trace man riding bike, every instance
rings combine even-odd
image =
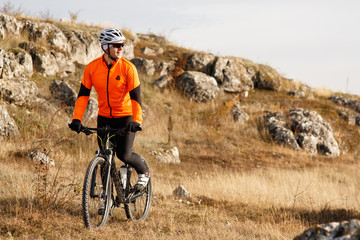
[[[119,159],[128,164],[135,169],[138,174],[138,180],[134,188],[140,191],[146,187],[150,177],[150,173],[147,165],[142,157],[132,151],[136,131],[142,131],[142,115],[141,100],[140,83],[136,67],[129,61],[122,57],[125,38],[122,32],[114,28],[108,28],[101,31],[99,35],[99,41],[104,54],[90,62],[85,68],[74,110],[72,121],[69,125],[72,131],[80,132],[82,127],[81,121],[87,106],[92,86],[94,87],[98,95],[98,104],[99,108],[97,122],[97,128],[108,126],[112,128],[125,128],[130,132],[123,136],[116,136],[114,142],[116,154]]]

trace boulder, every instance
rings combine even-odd
[[[171,147],[167,149],[165,149],[161,148],[152,152],[152,155],[159,161],[163,163],[173,163],[178,164],[180,163],[179,152],[177,147]]]
[[[5,80],[7,79],[0,79],[0,95],[3,100],[9,103],[11,103],[15,104],[19,106],[30,105],[39,100],[38,95],[39,95],[39,91],[35,83],[26,79],[22,78],[18,78],[20,79]]]
[[[254,88],[254,85],[252,79],[255,75],[255,71],[251,67],[247,66],[243,60],[239,58],[227,58],[219,57],[215,62],[213,70],[212,76],[216,79],[217,83],[223,87],[224,91],[231,93],[238,93],[244,91],[250,90]]]
[[[281,86],[281,84],[283,77],[274,69],[266,65],[259,65],[259,69],[255,78],[253,78],[254,83],[254,87],[260,89],[266,89],[270,90],[279,91]]]
[[[289,90],[288,95],[293,96],[297,98],[304,98],[306,97],[306,93],[304,91],[300,91],[294,90],[296,91],[290,91]]]
[[[360,239],[360,220],[356,219],[351,219],[350,221],[334,222],[319,224],[315,227],[310,228],[306,230],[301,234],[295,237],[294,240],[353,240]]]
[[[212,99],[216,97],[219,91],[216,80],[212,77],[200,72],[191,71],[187,71],[176,79],[176,86],[182,91],[191,99],[197,102],[205,102]]]
[[[0,137],[16,136],[19,135],[19,131],[17,126],[15,122],[12,117],[10,117],[5,105],[0,105]]]
[[[272,113],[270,112],[266,112],[265,116],[264,114],[265,125],[267,128],[274,142],[283,146],[291,148],[295,150],[300,150],[300,146],[298,144],[292,131],[288,128],[287,128],[283,113],[277,112]]]
[[[194,71],[198,71],[208,74],[206,75],[211,75],[213,70],[213,66],[212,66],[215,59],[215,56],[210,54],[206,54],[196,53],[192,55],[187,59],[187,63],[185,67],[187,69],[185,70]]]
[[[155,50],[152,49],[148,47],[145,47],[141,49],[141,52],[146,55],[151,56],[155,56],[159,55],[163,53],[163,48],[161,48],[161,47]]]
[[[337,141],[335,140],[333,131],[329,123],[325,122],[322,118],[317,112],[299,108],[290,110],[289,112],[291,124],[291,130],[295,133],[295,137],[300,147],[304,149],[310,153],[319,153],[330,156],[335,157],[340,155],[340,150]]]
[[[136,67],[139,72],[144,73],[149,76],[152,76],[155,72],[156,69],[155,68],[154,62],[155,61],[141,58],[135,58],[130,61],[136,66]]]
[[[130,42],[134,45],[135,45],[140,41],[138,35],[134,32],[130,31],[132,30],[127,29],[123,31],[124,34],[126,38],[126,43],[127,45],[129,41]]]
[[[55,166],[55,161],[47,156],[47,155],[39,151],[36,150],[31,152],[28,155],[35,164],[46,164],[51,166]]]
[[[234,121],[239,123],[240,124],[245,124],[249,119],[249,118],[248,114],[244,111],[239,102],[235,102],[231,109],[231,111]]]
[[[360,100],[358,99],[347,98],[337,95],[336,95],[329,98],[331,100],[335,103],[346,106],[360,113]]]
[[[346,98],[339,95],[336,95],[329,98],[329,100],[333,101],[335,103],[346,106],[350,106],[350,105],[352,101],[352,99],[350,98]]]
[[[134,52],[134,44],[132,42],[128,41],[125,45],[124,48],[123,57],[126,59],[131,60],[135,57]]]
[[[360,114],[357,114],[352,111],[349,110],[345,108],[340,108],[339,107],[338,112],[339,117],[346,121],[348,124],[353,125],[360,126]]]
[[[52,84],[50,85],[49,89],[51,93],[53,98],[57,100],[62,104],[64,104],[71,107],[74,107],[77,98],[77,94],[76,93],[67,82],[58,80],[54,80]]]
[[[179,185],[173,192],[174,195],[178,197],[185,198],[187,198],[191,197],[191,193],[185,189],[185,187],[181,185]]]
[[[155,88],[163,89],[166,88],[173,79],[171,76],[167,75],[164,75],[162,76],[156,80],[154,81],[153,86]]]
[[[175,63],[174,61],[166,62],[162,62],[154,60],[154,62],[155,72],[160,74],[160,76],[164,75],[169,74],[175,70]]]

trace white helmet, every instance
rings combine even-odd
[[[113,28],[107,28],[103,30],[102,30],[99,35],[99,41],[101,45],[113,43],[120,41],[124,41],[126,39],[120,30]]]

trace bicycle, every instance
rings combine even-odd
[[[84,180],[82,199],[82,211],[84,223],[87,228],[98,227],[104,226],[113,212],[115,207],[120,207],[123,203],[125,210],[126,218],[137,221],[144,220],[148,217],[150,211],[152,200],[152,191],[151,176],[145,189],[138,191],[134,189],[135,184],[137,181],[137,174],[132,174],[133,170],[131,166],[127,164],[122,165],[118,172],[115,162],[115,153],[113,149],[113,143],[109,140],[117,135],[123,135],[129,133],[124,129],[112,129],[108,127],[100,128],[91,128],[83,126],[81,131],[87,135],[95,133],[102,133],[104,138],[99,137],[101,144],[100,150],[95,151],[96,156],[90,163],[87,169]],[[100,209],[101,204],[103,208]]]

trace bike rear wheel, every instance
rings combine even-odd
[[[110,187],[112,183],[111,178],[106,182],[107,174],[107,165],[105,160],[103,157],[97,156],[90,163],[87,170],[84,181],[82,201],[82,205],[83,219],[86,227],[99,227],[104,225],[107,221],[109,215],[111,200],[111,192],[112,188]],[[108,196],[106,196],[105,191],[105,185],[108,181]],[[99,209],[102,204],[104,204],[104,209],[99,214]]]
[[[141,191],[139,196],[135,198],[128,203],[125,203],[125,209],[126,215],[128,219],[137,220],[135,221],[145,220],[148,216],[150,211],[152,200],[152,186],[151,177],[146,187],[143,191]],[[129,179],[128,177],[127,181],[127,185],[128,193],[130,192],[130,196],[133,190],[132,190],[135,185],[137,181],[137,174],[134,172],[129,171],[128,176],[131,174]]]

